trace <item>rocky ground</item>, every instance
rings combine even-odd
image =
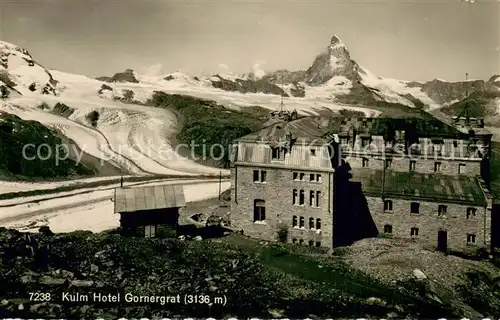
[[[348,248],[337,248],[331,255],[315,248],[291,246],[254,240],[234,234],[217,239],[201,239],[197,237],[178,239],[159,239],[125,238],[112,231],[105,233],[77,232],[66,234],[52,234],[48,229],[31,235],[0,228],[0,283],[2,290],[0,297],[0,317],[85,319],[100,317],[126,318],[203,317],[322,318],[326,317],[399,318],[414,319],[419,318],[498,317],[500,313],[500,291],[499,270],[492,263],[481,261],[470,261],[426,250],[416,244],[400,242],[388,239],[371,239],[361,241]],[[198,229],[214,215],[226,219],[229,212],[228,193],[223,193],[221,201],[216,199],[190,204],[181,215],[181,224],[193,223],[192,218],[196,214]],[[126,292],[138,296],[181,296],[181,303],[135,303],[123,301]],[[121,301],[106,303],[92,300],[93,293],[121,295]],[[65,293],[76,299],[77,295],[89,295],[89,301],[62,301]],[[184,297],[191,294],[200,295],[197,303],[183,304]]]
[[[490,263],[483,261],[478,261],[466,260],[456,256],[448,255],[428,249],[418,243],[411,240],[401,240],[381,238],[373,238],[359,241],[349,247],[344,248],[345,252],[344,258],[346,262],[363,271],[387,283],[395,281],[403,281],[413,278],[412,272],[416,269],[420,269],[429,278],[439,283],[448,290],[453,290],[454,286],[459,283],[464,283],[465,279],[462,276],[468,272],[482,272],[486,273],[492,277],[500,277],[500,270]]]

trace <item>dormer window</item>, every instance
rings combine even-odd
[[[368,146],[370,143],[370,138],[368,137],[363,137],[361,140],[361,146],[364,147]]]
[[[271,154],[272,160],[284,160],[285,153],[285,149],[284,148],[276,147],[272,147],[271,150]]]

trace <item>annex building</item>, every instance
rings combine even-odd
[[[349,244],[360,239],[385,234],[392,237],[411,238],[442,250],[472,250],[490,247],[491,231],[491,203],[487,186],[492,135],[485,129],[481,119],[459,118],[447,123],[427,115],[420,118],[394,119],[390,118],[306,117],[275,122],[259,131],[242,137],[234,142],[231,167],[232,178],[231,217],[233,227],[247,235],[268,240],[276,239],[280,230],[286,230],[287,242],[328,248]]]

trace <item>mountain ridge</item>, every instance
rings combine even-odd
[[[489,80],[448,81],[436,79],[425,82],[378,77],[360,65],[351,55],[347,47],[335,34],[330,39],[329,43],[314,59],[307,70],[292,70],[282,69],[270,72],[258,77],[251,72],[245,75],[236,75],[217,74],[210,76],[191,76],[180,72],[176,72],[154,77],[143,76],[131,69],[109,76],[97,77],[96,80],[105,83],[148,83],[171,82],[183,88],[191,88],[195,91],[212,89],[243,94],[263,94],[294,98],[312,98],[330,102],[365,107],[380,104],[404,106],[410,108],[449,108],[451,114],[459,113],[468,92],[481,92],[478,103],[484,115],[499,117],[500,103],[496,94],[500,89],[500,76],[493,74]],[[36,62],[27,50],[5,42],[0,42],[0,84],[2,92],[9,91],[15,94],[25,95],[26,89],[46,94],[57,95],[57,90],[62,90],[52,73]],[[22,73],[30,68],[38,70],[23,78]],[[13,56],[17,56],[17,63],[12,64]]]
[[[400,80],[375,76],[353,59],[347,47],[338,36],[334,35],[327,46],[314,59],[310,67],[305,70],[295,70],[281,69],[270,72],[258,78],[251,72],[240,76],[217,74],[207,78],[212,87],[222,90],[243,93],[259,93],[279,95],[286,97],[302,98],[307,96],[333,100],[342,103],[360,105],[368,105],[380,103],[397,104],[413,108],[437,108],[455,105],[455,110],[462,103],[468,92],[483,91],[486,84],[494,79],[500,79],[496,74],[487,80],[448,81],[437,79],[425,81]],[[497,109],[490,101],[483,101],[487,108]],[[168,75],[164,78],[173,79],[172,75]],[[121,73],[117,73],[114,77],[119,77]]]

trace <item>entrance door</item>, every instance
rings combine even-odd
[[[147,225],[149,226],[145,226],[145,237],[148,238],[153,238],[155,237],[155,233],[156,229],[154,225]]]
[[[441,231],[438,231],[438,250],[444,252],[446,252],[447,248],[447,231],[443,230],[439,230]]]

